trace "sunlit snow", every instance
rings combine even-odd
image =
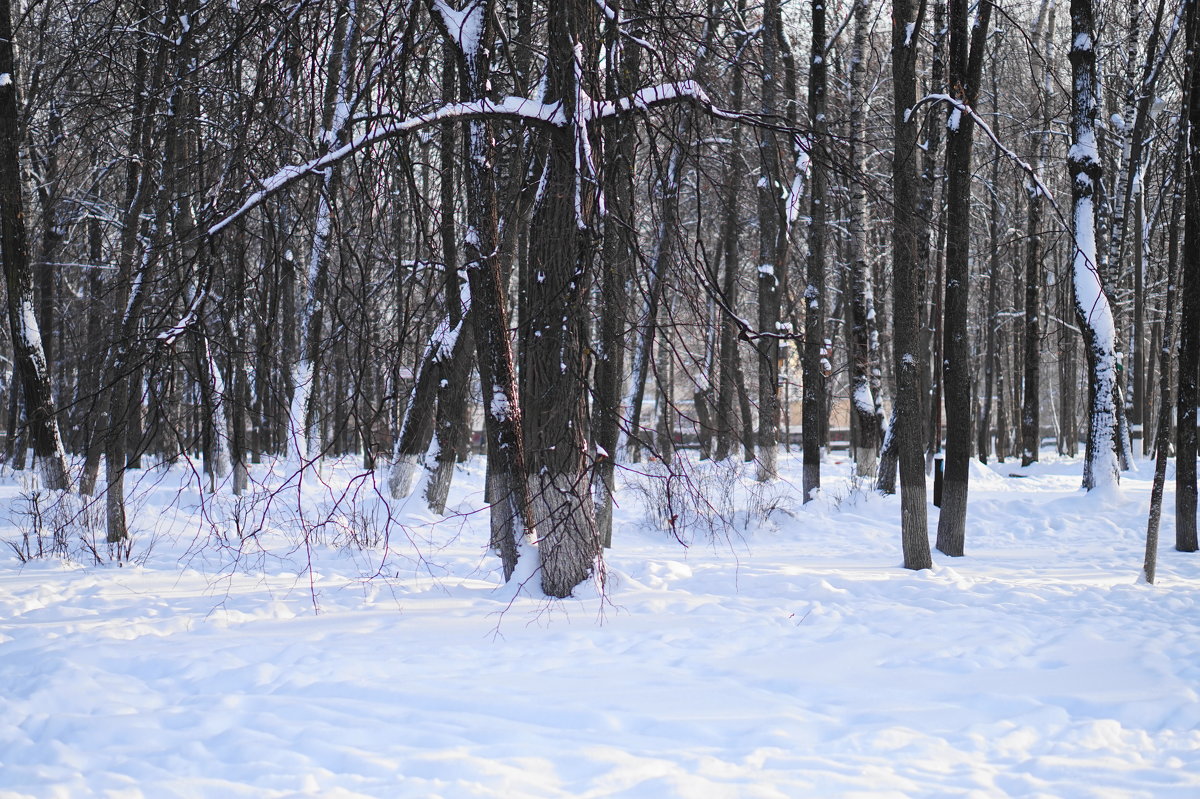
[[[9,546],[0,555],[0,795],[6,797],[561,797],[1102,796],[1195,797],[1200,786],[1200,557],[1174,552],[1170,488],[1156,586],[1139,583],[1150,472],[1146,461],[1113,492],[1091,496],[1079,491],[1080,464],[1043,452],[1041,465],[973,464],[966,558],[935,557],[932,571],[901,569],[898,499],[863,491],[843,454],[829,456],[818,499],[801,505],[798,456],[780,456],[780,482],[755,484],[752,466],[689,463],[689,483],[707,502],[681,505],[682,480],[667,484],[661,463],[621,472],[605,594],[589,583],[571,600],[537,598],[532,543],[522,542],[524,591],[503,584],[488,542],[481,460],[461,465],[444,519],[426,511],[419,490],[396,502],[351,460],[325,469],[296,496],[295,482],[253,466],[254,490],[244,498],[197,493],[197,465],[130,473],[135,564],[85,566],[78,537],[102,530],[100,507],[66,527],[74,561],[34,560],[22,567]],[[31,524],[30,492],[9,471],[0,484],[6,514],[0,537],[18,545]]]

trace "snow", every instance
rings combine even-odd
[[[19,326],[16,333],[20,338],[27,352],[43,352],[42,338],[40,334],[40,329],[32,303],[28,297],[21,297],[18,303],[19,312],[18,316]]]
[[[483,23],[483,16],[488,4],[472,0],[461,10],[456,10],[444,0],[433,0],[432,7],[440,16],[447,31],[464,55],[469,66],[473,66],[475,57],[479,49]]]
[[[861,413],[872,414],[875,410],[875,403],[869,383],[864,379],[855,386],[852,395],[852,402],[855,408]]]
[[[7,797],[588,797],[1097,796],[1195,797],[1200,786],[1200,558],[1173,551],[1170,486],[1157,585],[1139,583],[1150,467],[1127,479],[1119,496],[1078,491],[1080,465],[1046,452],[1038,465],[972,464],[972,523],[964,559],[936,556],[933,570],[912,573],[900,567],[899,498],[856,492],[849,462],[831,455],[819,499],[800,504],[800,459],[780,455],[781,481],[757,486],[750,467],[689,463],[693,483],[711,501],[700,510],[671,505],[661,464],[621,473],[606,598],[590,585],[563,602],[533,596],[535,552],[520,559],[524,590],[503,586],[487,542],[481,461],[459,468],[445,519],[432,518],[418,498],[388,503],[349,460],[269,502],[265,492],[288,479],[253,467],[258,490],[241,499],[199,494],[190,468],[132,472],[136,563],[120,568],[38,559],[21,568],[8,546],[0,554],[0,795]],[[29,521],[19,479],[0,480],[1,539],[17,539]]]

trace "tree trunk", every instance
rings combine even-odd
[[[919,190],[917,194],[917,214],[923,226],[918,237],[917,274],[922,312],[920,331],[922,351],[931,353],[933,357],[925,359],[920,376],[921,422],[927,453],[930,459],[941,447],[941,341],[943,265],[945,227],[944,170],[938,169],[944,162],[940,155],[944,129],[945,114],[941,104],[934,104],[926,115],[926,138],[922,145],[923,150]],[[930,91],[945,92],[946,1],[939,0],[933,4],[934,17],[930,74]],[[937,277],[930,282],[929,275],[932,260]]]
[[[320,457],[323,449],[318,415],[321,373],[319,358],[323,333],[325,296],[329,280],[329,253],[333,232],[333,205],[339,185],[337,165],[331,165],[325,169],[319,190],[302,305],[298,309],[297,340],[298,358],[291,368],[292,395],[290,405],[288,434],[297,466],[303,467]],[[339,6],[326,80],[322,124],[323,135],[320,150],[323,155],[348,141],[352,124],[350,86],[358,35],[358,5],[354,0]]]
[[[851,433],[852,456],[856,465],[856,474],[865,477],[875,472],[879,446],[879,423],[877,415],[877,401],[871,379],[872,373],[877,369],[870,344],[873,303],[870,269],[866,261],[866,182],[862,162],[867,97],[863,96],[865,89],[865,51],[869,20],[870,3],[865,0],[854,0],[855,29],[850,62],[850,98],[851,106],[849,148],[850,185],[849,226],[850,340],[851,402],[853,418]]]
[[[1072,145],[1066,160],[1072,184],[1074,252],[1073,279],[1076,313],[1082,328],[1089,371],[1089,408],[1087,450],[1085,458],[1083,486],[1089,490],[1118,483],[1115,327],[1110,305],[1098,269],[1095,195],[1101,176],[1101,166],[1096,137],[1096,118],[1099,110],[1095,72],[1095,31],[1091,0],[1071,0],[1072,42],[1069,57],[1072,68]]]
[[[0,238],[7,295],[8,318],[13,347],[15,364],[24,396],[26,413],[37,468],[47,489],[65,490],[70,488],[70,477],[57,419],[57,410],[53,399],[48,368],[34,308],[34,294],[28,242],[24,219],[19,156],[20,137],[16,90],[11,3],[6,0],[0,6],[0,151]]]
[[[591,176],[584,172],[594,150],[587,127],[578,121],[585,92],[597,97],[599,87],[580,83],[593,75],[597,6],[587,0],[569,0],[549,10],[546,103],[561,102],[569,124],[549,130],[543,192],[533,218],[529,253],[531,281],[526,285],[530,319],[521,353],[522,398],[533,521],[538,530],[542,588],[549,596],[566,597],[601,566],[601,543],[596,527],[587,462],[587,364],[586,305],[593,273],[596,196]]]
[[[807,282],[804,294],[805,324],[802,409],[803,439],[803,498],[805,502],[813,500],[813,492],[820,488],[820,467],[825,398],[826,367],[824,354],[825,338],[824,294],[827,235],[827,215],[826,206],[828,158],[826,107],[827,58],[826,45],[825,0],[812,0],[812,41],[809,83],[809,112],[813,133],[809,248],[806,273]]]
[[[531,580],[538,566],[530,499],[521,402],[519,394],[500,251],[499,206],[494,165],[495,145],[492,124],[486,117],[468,122],[464,178],[468,228],[473,233],[465,238],[463,251],[471,309],[468,322],[473,328],[483,405],[488,457],[486,495],[490,505],[491,546],[500,556],[505,580]],[[470,19],[459,22],[458,34],[444,17],[437,17],[444,36],[458,44],[460,81],[464,99],[476,99],[486,96],[489,79],[489,48],[493,35],[493,4],[486,0],[469,8]],[[464,26],[478,33],[474,48],[465,47],[457,37]],[[431,12],[440,13],[431,2]]]
[[[1026,192],[1028,203],[1025,278],[1024,346],[1021,429],[1022,447],[1022,466],[1028,466],[1038,460],[1041,440],[1040,418],[1041,293],[1040,289],[1044,280],[1041,223],[1044,197],[1041,190],[1031,178],[1026,180]],[[1041,109],[1041,129],[1035,138],[1033,168],[1039,175],[1048,156],[1050,130],[1052,123],[1051,100],[1055,21],[1055,4],[1043,2],[1044,32],[1035,30],[1034,39],[1042,32],[1045,67],[1038,103]],[[1039,15],[1039,28],[1043,27],[1043,17]]]
[[[723,176],[722,218],[719,243],[723,266],[722,299],[728,308],[735,309],[738,304],[740,260],[739,185],[741,171],[738,167],[742,149],[742,127],[737,119],[730,122],[729,158]],[[736,433],[734,404],[744,387],[742,380],[736,322],[722,313],[720,325],[719,361],[720,369],[716,421],[718,431],[715,458],[720,461],[729,457],[735,439],[744,438]],[[741,107],[744,95],[743,70],[734,67],[731,78],[731,107]],[[737,51],[742,52],[741,33],[735,32],[735,41],[739,44]],[[744,0],[740,0],[739,7],[744,9]],[[743,425],[750,425],[743,417]]]
[[[1153,584],[1156,576],[1157,554],[1164,492],[1169,454],[1172,407],[1169,375],[1165,372],[1160,381],[1160,401],[1155,438],[1155,466],[1147,524],[1147,531],[1143,573],[1147,582]],[[1161,361],[1168,370],[1175,342],[1173,324],[1178,246],[1178,226],[1172,224],[1169,235],[1169,244],[1167,289],[1164,305],[1160,351]],[[1179,219],[1181,194],[1177,190],[1173,199],[1171,219]],[[1195,547],[1187,548],[1191,542],[1179,539],[1177,525],[1177,548],[1186,551],[1195,551]],[[1177,176],[1184,159],[1177,157],[1175,162]],[[1177,149],[1177,155],[1182,155],[1182,146]],[[1191,181],[1186,177],[1184,181],[1191,185]]]
[[[1180,280],[1182,296],[1178,371],[1179,393],[1177,405],[1176,454],[1176,550],[1190,552],[1198,550],[1197,529],[1197,404],[1200,399],[1197,382],[1200,365],[1200,70],[1194,61],[1200,44],[1200,12],[1193,1],[1188,7],[1187,28],[1187,49],[1190,54],[1185,116],[1188,146],[1185,156],[1186,194],[1184,217],[1184,241]]]
[[[945,386],[946,430],[945,476],[936,547],[946,555],[961,556],[964,551],[971,438],[971,370],[967,320],[969,305],[969,239],[971,223],[971,161],[974,120],[966,111],[956,108],[951,111],[948,126],[947,160],[948,186],[943,381]],[[958,102],[973,108],[980,84],[984,46],[992,7],[990,0],[981,2],[973,33],[969,32],[967,22],[967,0],[950,0],[950,79],[952,95]]]
[[[921,407],[919,375],[926,358],[919,345],[919,289],[917,256],[920,219],[914,213],[916,194],[917,125],[908,116],[916,101],[916,57],[920,20],[915,15],[912,0],[892,0],[892,68],[894,99],[894,148],[892,166],[894,216],[892,238],[894,285],[894,355],[897,384],[894,427],[899,451],[902,542],[905,568],[924,569],[933,566],[928,541],[925,475],[922,453]]]
[[[595,465],[592,481],[596,508],[596,521],[604,547],[611,546],[615,459],[619,443],[626,348],[622,339],[628,322],[629,283],[636,270],[635,258],[637,247],[633,181],[637,154],[636,122],[625,114],[606,122],[603,176],[607,210],[603,226],[603,254],[599,276],[600,315],[596,345],[595,390],[592,414],[593,440],[590,455]],[[627,45],[616,26],[609,26],[605,43],[606,60],[618,66],[608,74],[607,89],[611,96],[626,96],[638,87],[641,47]],[[635,22],[628,34],[638,37],[640,28]]]

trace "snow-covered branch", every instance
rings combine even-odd
[[[480,118],[503,118],[550,126],[582,125],[630,112],[677,102],[692,102],[717,118],[740,120],[756,126],[796,133],[791,127],[769,121],[759,116],[721,109],[709,97],[701,85],[694,79],[645,87],[628,96],[614,100],[590,101],[570,120],[564,113],[561,103],[548,104],[525,97],[510,96],[495,100],[486,99],[446,104],[427,112],[389,123],[378,123],[343,145],[301,164],[285,166],[260,183],[260,188],[248,197],[241,206],[209,227],[208,235],[215,235],[237,219],[264,202],[270,195],[312,174],[318,173],[358,151],[376,143],[439,123]]]
[[[271,195],[309,175],[318,173],[358,151],[371,145],[405,133],[409,133],[442,122],[483,117],[500,117],[553,125],[563,125],[566,121],[560,104],[550,105],[526,98],[509,96],[497,101],[486,99],[468,102],[449,103],[426,113],[415,115],[397,122],[377,124],[345,144],[305,163],[286,166],[261,182],[259,190],[250,195],[237,210],[210,226],[207,233],[214,235],[260,204]]]
[[[907,113],[907,118],[911,119],[922,105],[929,103],[945,102],[960,113],[968,115],[993,143],[1002,154],[1028,175],[1036,188],[1049,202],[1061,219],[1065,220],[1053,193],[1043,181],[1038,171],[1004,144],[988,124],[971,106],[948,94],[928,94],[917,102]]]

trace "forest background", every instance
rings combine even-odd
[[[393,498],[423,487],[431,510],[442,512],[455,468],[475,445],[486,451],[490,544],[512,576],[560,598],[603,570],[617,471],[662,463],[668,484],[687,468],[674,449],[694,446],[701,459],[754,461],[759,481],[776,480],[781,447],[802,447],[802,498],[819,496],[823,458],[844,433],[859,474],[901,495],[904,565],[929,568],[926,473],[939,475],[937,549],[964,553],[971,458],[1038,460],[1044,444],[1085,459],[1084,487],[1109,488],[1139,450],[1160,459],[1148,539],[1154,539],[1169,451],[1175,452],[1176,547],[1196,550],[1196,383],[1200,317],[1200,156],[1194,58],[1200,23],[1195,2],[867,2],[515,0],[260,3],[5,1],[0,9],[0,199],[6,296],[6,463],[19,472],[35,466],[42,488],[103,505],[106,558],[129,557],[125,475],[152,463],[195,462],[210,492],[253,493],[253,463],[282,459],[301,483],[327,459],[354,454],[366,470],[386,469]]]

